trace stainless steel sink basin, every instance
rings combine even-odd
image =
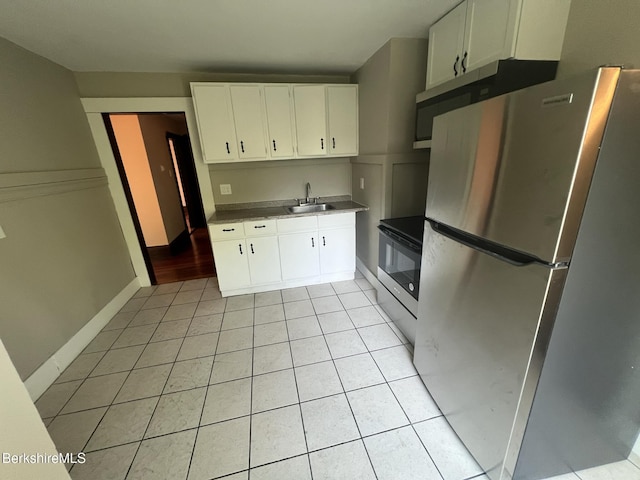
[[[294,206],[286,207],[287,211],[291,213],[309,213],[326,211],[335,209],[335,207],[329,204],[312,204],[310,205],[306,205]]]

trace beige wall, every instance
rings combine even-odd
[[[173,120],[163,115],[148,114],[138,116],[151,171],[161,212],[167,239],[169,243],[176,239],[186,228],[177,181],[174,174],[173,163],[166,137],[167,132],[177,133],[175,124]]]
[[[351,194],[351,168],[348,158],[327,158],[323,159],[288,160],[284,161],[254,162],[239,164],[222,164],[209,166],[210,174],[216,205],[235,203],[244,203],[266,201],[299,199],[305,197],[305,186],[308,181],[312,188],[312,196],[321,197]],[[220,184],[230,184],[232,189],[232,195],[220,195]]]
[[[72,72],[0,38],[0,86],[0,129],[3,139],[0,143],[0,224],[8,237],[0,240],[0,335],[21,377],[25,379],[73,336],[134,278],[130,260],[80,100]]]
[[[354,82],[358,83],[359,111],[359,155],[379,154],[386,152],[388,141],[389,117],[388,106],[390,102],[391,93],[390,89],[391,45],[391,40],[378,50],[354,75]]]
[[[415,95],[424,89],[426,66],[427,42],[423,39],[391,39],[372,56],[354,75],[354,79],[359,85],[360,133],[360,154],[353,161],[353,200],[370,206],[368,213],[357,215],[357,256],[371,272],[376,273],[378,260],[378,238],[377,229],[380,219],[395,216],[420,215],[424,212],[429,154],[427,150],[413,151],[415,120]],[[360,178],[364,179],[365,188],[360,190]]]
[[[120,155],[127,178],[130,190],[146,246],[151,247],[155,246],[168,245],[168,241],[152,175],[138,118],[135,114],[110,115],[110,117]]]
[[[338,75],[313,75],[299,75],[232,73],[131,73],[109,72],[74,72],[78,88],[81,97],[191,97],[190,82],[259,82],[308,83],[349,83],[349,77]]]
[[[2,435],[0,435],[0,452],[4,452],[14,455],[56,454],[57,451],[24,385],[21,381],[0,339],[0,383],[2,387],[2,395],[0,395],[0,423],[2,427]],[[25,479],[44,478],[54,480],[70,479],[64,464],[43,463],[33,464],[22,463],[18,464],[4,463],[0,468],[4,479]]]
[[[622,65],[629,67],[640,68],[640,28],[638,24],[640,19],[640,2],[636,0],[572,0],[558,73],[557,77],[564,77],[582,72],[605,64]]]

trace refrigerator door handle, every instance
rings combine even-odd
[[[516,266],[524,266],[536,263],[551,267],[551,265],[534,256],[514,250],[499,244],[459,230],[436,221],[432,219],[427,218],[432,230],[457,242]]]

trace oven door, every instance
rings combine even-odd
[[[379,226],[380,233],[379,250],[379,265],[380,270],[398,284],[399,287],[417,302],[419,291],[420,270],[421,254],[421,247],[410,240],[403,237],[383,226]]]

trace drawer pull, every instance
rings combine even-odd
[[[312,236],[311,239],[312,248],[315,248],[314,238]]]
[[[323,138],[319,139],[321,140],[321,149],[324,150],[324,140]]]
[[[332,137],[332,146],[334,150],[336,147],[335,137]]]
[[[259,229],[266,228],[266,225],[258,225],[254,226],[255,229]]]
[[[242,244],[239,244],[239,250],[241,256],[243,253],[242,248]]]
[[[251,253],[254,254],[255,254],[252,242],[250,245]]]
[[[273,150],[274,152],[277,151],[275,138],[273,141]]]
[[[243,153],[245,152],[244,147],[244,142],[242,140],[240,142],[242,154]]]
[[[229,143],[227,142],[225,142],[226,146],[227,153],[230,154],[230,152]]]
[[[324,235],[322,238],[323,244],[323,246],[326,246],[326,243]]]
[[[226,232],[231,232],[236,230],[233,228],[229,228],[231,229],[224,229],[221,231]]]

